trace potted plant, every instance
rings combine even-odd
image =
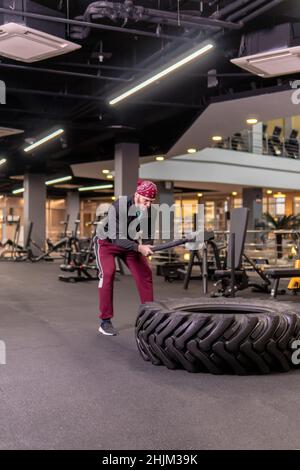
[[[264,213],[264,217],[269,227],[276,231],[279,230],[290,230],[299,228],[300,224],[300,214],[296,215],[286,215],[274,217],[269,213]],[[283,255],[283,233],[275,233],[276,240],[277,258],[280,259]]]

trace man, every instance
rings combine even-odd
[[[114,335],[118,334],[113,326],[111,320],[114,314],[113,309],[113,286],[116,267],[115,260],[116,256],[123,260],[131,272],[139,292],[141,303],[153,301],[153,290],[152,273],[147,258],[152,252],[152,237],[148,234],[153,234],[155,222],[151,206],[157,194],[157,187],[153,182],[139,180],[136,191],[133,197],[122,196],[112,205],[109,211],[107,223],[98,228],[95,243],[96,260],[99,273],[99,282],[98,289],[99,293],[100,319],[99,333],[106,335]],[[142,226],[146,226],[148,233],[143,235],[143,244],[134,236]],[[149,239],[146,243],[144,238]]]

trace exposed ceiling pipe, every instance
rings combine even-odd
[[[56,66],[60,66],[80,68],[95,69],[101,69],[114,70],[124,72],[124,71],[135,72],[144,72],[152,69],[144,67],[132,67],[108,65],[102,63],[96,64],[85,63],[65,62],[58,62],[54,65]]]
[[[21,89],[8,87],[7,92],[14,94],[22,94],[46,96],[58,97],[58,98],[90,100],[91,101],[104,102],[108,101],[104,98],[99,96],[91,95],[78,94],[57,92],[53,92],[41,90],[27,89]],[[184,103],[163,102],[159,101],[133,101],[129,104],[139,105],[156,106],[177,107],[189,109],[203,109],[200,105]]]
[[[285,0],[273,0],[267,5],[263,7],[258,9],[254,12],[252,14],[248,15],[240,20],[240,24],[242,25],[260,15],[266,11],[267,11],[278,4],[284,1]],[[236,2],[234,2],[234,8],[236,9],[239,5],[241,6],[242,4],[249,3],[249,0],[245,1],[246,0],[240,0]],[[222,31],[220,31],[210,37],[214,39],[219,39],[222,33]],[[223,16],[225,9],[222,10],[223,13],[222,16]],[[177,54],[179,54],[179,52],[177,49]],[[231,7],[233,7],[233,4],[231,4]],[[228,13],[228,8],[227,11]]]
[[[250,0],[237,0],[231,3],[227,6],[219,10],[214,14],[212,16],[213,18],[218,19],[223,18],[227,15],[231,13],[241,7],[252,1]]]
[[[0,63],[0,68],[13,69],[31,72],[36,72],[53,74],[58,75],[68,76],[76,78],[94,79],[99,80],[115,81],[120,82],[129,82],[132,80],[129,78],[123,78],[106,76],[98,75],[94,75],[76,72],[72,72],[66,71],[47,68],[36,67],[28,66],[24,66],[12,64],[6,64]]]
[[[252,13],[244,18],[241,19],[241,22],[244,23],[248,23],[248,22],[253,20],[254,19],[258,16],[266,12],[272,8],[287,0],[274,0],[272,1],[266,5]]]
[[[139,63],[139,68],[148,67],[153,67],[153,63],[156,62],[156,66],[162,65],[162,62],[168,60],[176,55],[186,52],[186,44],[181,44],[175,38],[174,41],[166,44],[163,49],[157,51]],[[201,39],[202,31],[199,35],[199,32],[195,37],[195,30],[191,31],[185,31],[181,37],[181,39],[185,38],[185,41],[189,42],[191,47],[194,45],[198,44]],[[83,115],[94,106],[90,103],[88,104],[83,104],[76,107],[73,111],[77,114],[74,116],[79,117]],[[103,97],[104,96],[112,92],[112,87],[104,86],[101,91]],[[219,35],[223,34],[223,30],[217,29],[218,32],[214,34],[213,39],[216,39]],[[128,75],[125,72],[124,76]]]
[[[148,9],[149,14],[145,14],[141,21],[152,23],[160,25],[167,25],[179,27],[185,27],[200,28],[211,29],[209,28],[218,29],[240,29],[240,25],[238,24],[231,23],[218,20],[209,20],[203,17],[194,16],[186,15],[180,15],[180,26],[178,23],[178,15],[171,12],[161,11],[156,11],[158,12],[152,15]],[[105,18],[102,14],[95,14],[91,16],[93,20],[97,20]],[[198,19],[202,21],[198,21]]]
[[[130,34],[151,37],[157,39],[177,40],[185,42],[189,40],[183,36],[178,36],[166,34],[160,34],[159,36],[155,33],[153,33],[136,29],[119,27],[87,22],[85,21],[74,20],[70,20],[63,18],[55,17],[33,13],[18,11],[14,10],[13,13],[14,16],[19,16],[32,18],[56,23],[60,23],[83,27],[84,28],[89,28],[103,30],[113,31],[126,34]],[[0,13],[12,14],[12,10],[5,8],[0,8]]]
[[[183,44],[175,39],[173,42],[168,42],[163,48],[158,50],[151,55],[146,58],[139,63],[139,68],[146,67],[153,67],[153,62],[156,61],[159,66],[163,60],[166,54],[171,53],[174,55],[175,52],[179,54],[182,52],[186,51],[186,44]],[[74,107],[73,112],[75,113],[75,117],[79,117],[88,111],[93,107],[92,103],[84,104]],[[192,31],[185,31],[182,36],[179,36],[182,40],[183,36],[188,43],[192,46],[199,42],[198,34],[196,38],[192,36]],[[101,89],[102,95],[112,92],[112,87],[109,88],[106,86]],[[130,72],[128,72],[123,75],[127,77]]]
[[[114,70],[124,72],[128,71],[133,72],[148,72],[154,70],[150,67],[138,67],[114,66],[99,64],[99,66],[94,64],[81,63],[65,62],[61,62],[54,64],[57,66],[64,66],[68,67],[68,66],[76,68],[98,69],[102,69]],[[217,73],[212,75],[220,77],[231,77],[238,76],[236,77],[245,76],[253,76],[253,73]],[[207,73],[192,73],[186,70],[182,70],[181,74],[187,72],[190,76],[197,77],[207,77]]]
[[[178,21],[178,12],[171,12],[158,9],[151,9],[141,6],[133,4],[132,0],[126,0],[124,3],[104,1],[97,1],[90,4],[83,15],[86,20],[109,18],[113,21],[124,20],[125,24],[129,21],[139,22],[137,21],[151,22],[158,24],[170,24],[176,26],[183,26],[202,27],[209,26],[221,29],[239,29],[241,26],[225,21],[200,16],[181,14],[179,11],[180,25]]]
[[[269,0],[255,0],[257,1],[252,1],[251,4],[239,10],[228,17],[225,18],[229,20],[229,21],[233,21],[241,18],[244,17],[251,11],[263,4],[267,2]]]

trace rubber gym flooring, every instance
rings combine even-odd
[[[135,344],[134,329],[138,300],[131,276],[124,276],[115,283],[115,326],[121,331],[118,337],[104,337],[97,334],[97,282],[72,285],[57,281],[58,265],[53,263],[30,264],[2,262],[0,266],[0,339],[6,342],[7,364],[0,367],[0,449],[97,449],[108,450],[121,449],[170,450],[209,449],[299,449],[300,407],[300,371],[268,376],[215,376],[207,374],[191,374],[182,370],[173,371],[144,362],[138,352]],[[181,282],[165,283],[162,277],[155,277],[155,291],[157,300],[167,298],[197,297],[201,291],[199,281],[193,281],[187,294],[183,291]],[[300,310],[300,300],[285,296],[278,301],[290,299],[295,302],[295,309]],[[255,295],[245,291],[244,296]]]

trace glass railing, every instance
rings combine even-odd
[[[296,159],[300,159],[300,140],[288,138],[284,139],[280,137],[265,135],[261,138],[261,134],[256,134],[251,131],[246,130],[224,139],[219,142],[213,142],[211,146],[215,148],[259,154],[270,155],[272,156]]]
[[[300,233],[293,230],[248,230],[245,245],[245,254],[257,264],[268,266],[294,266],[296,260],[300,258]],[[152,257],[151,261],[153,265],[158,265],[167,262],[181,262],[188,263],[189,257],[189,250],[184,246],[156,253]],[[228,243],[229,231],[215,231],[215,241],[220,251],[220,256],[226,257],[226,248]],[[211,263],[214,263],[214,256],[212,250],[208,250],[208,258]]]

